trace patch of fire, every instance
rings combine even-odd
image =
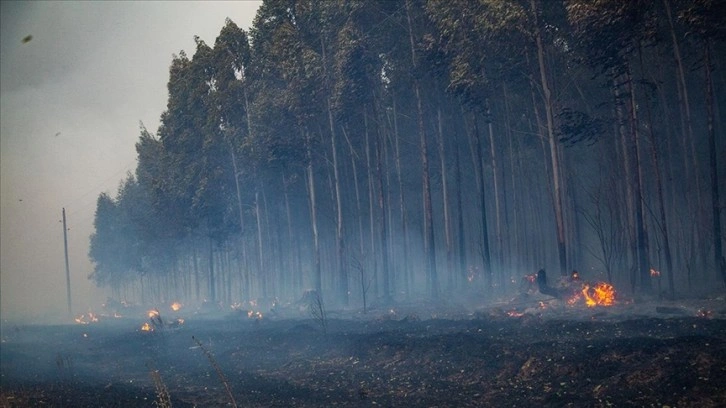
[[[74,320],[77,324],[86,324],[95,323],[99,322],[99,316],[92,312],[88,312],[87,314],[81,314],[75,317]]]
[[[588,307],[603,306],[612,306],[615,301],[616,292],[614,288],[611,284],[604,282],[599,282],[592,287],[587,284],[583,285],[582,293],[586,304]]]
[[[152,309],[147,312],[147,314],[149,321],[143,323],[140,329],[142,331],[148,332],[152,332],[162,330],[166,327],[173,329],[178,328],[184,324],[184,319],[178,318],[168,323],[164,322],[158,309]]]

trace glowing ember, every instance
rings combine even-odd
[[[651,268],[650,271],[650,276],[653,277],[660,277],[661,274],[660,271],[657,270],[653,268]]]
[[[616,292],[613,286],[604,282],[599,282],[593,287],[587,284],[583,285],[582,294],[588,307],[601,306],[611,306],[614,304]]]
[[[182,304],[178,302],[175,302],[170,305],[172,306],[170,306],[173,311],[178,311],[182,308]]]
[[[568,305],[573,306],[579,302],[581,298],[582,297],[580,293],[575,293],[571,298],[567,300]]]
[[[262,319],[263,315],[262,313],[258,311],[253,311],[251,310],[247,312],[248,318]]]
[[[153,331],[153,327],[147,322],[146,322],[141,326],[141,330],[144,331]]]
[[[155,309],[154,309],[147,311],[147,315],[150,319],[152,318],[159,317],[160,315],[159,311]]]

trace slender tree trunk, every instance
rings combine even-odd
[[[448,292],[452,294],[454,284],[453,249],[451,224],[448,189],[447,170],[445,158],[445,148],[442,124],[441,109],[437,109],[438,135],[438,145],[440,161],[442,184],[444,228],[446,251],[446,262],[448,271],[447,275],[448,287]]]
[[[627,147],[630,152],[631,162],[630,167],[633,198],[632,198],[634,206],[633,211],[635,219],[635,234],[637,249],[636,253],[637,257],[636,262],[638,274],[640,278],[641,290],[647,293],[651,291],[650,270],[648,263],[648,253],[646,233],[643,212],[643,198],[641,174],[641,163],[639,150],[639,139],[637,126],[638,122],[637,109],[633,80],[629,64],[626,70],[626,84],[629,95],[629,102],[628,109],[630,129],[628,133],[630,138]]]
[[[486,205],[486,182],[484,160],[484,144],[479,130],[477,118],[474,116],[474,131],[473,140],[475,145],[476,157],[475,169],[478,169],[479,177],[479,191],[482,233],[481,250],[484,273],[487,277],[487,284],[489,289],[493,289],[493,276],[490,246],[488,228],[488,219]]]
[[[720,215],[720,206],[717,156],[714,117],[713,83],[711,73],[711,46],[709,41],[707,40],[704,45],[705,77],[705,101],[707,113],[707,126],[709,153],[709,164],[711,184],[711,195],[713,235],[714,245],[715,267],[720,273],[724,284],[726,285],[726,260],[723,255],[722,238]]]
[[[673,299],[675,295],[672,255],[670,248],[670,242],[663,190],[663,182],[661,174],[661,166],[658,153],[657,142],[653,128],[653,123],[649,98],[646,97],[645,107],[648,123],[648,134],[650,142],[651,156],[655,172],[656,184],[656,191],[658,200],[659,210],[660,229],[663,236],[663,242],[664,254],[666,262],[666,274],[668,281],[670,298]],[[642,53],[639,53],[640,61],[641,73],[644,77],[644,65]]]
[[[501,266],[502,260],[503,241],[502,237],[501,202],[500,198],[502,194],[499,184],[499,174],[497,156],[494,139],[492,115],[489,98],[486,101],[486,116],[488,133],[488,137],[490,153],[490,160],[492,172],[493,189],[495,206],[495,240],[496,244],[494,253],[497,255],[493,259],[494,267],[497,271],[498,286],[501,288],[503,284],[503,274]]]
[[[306,143],[306,157],[307,163],[306,167],[307,181],[307,188],[310,211],[311,226],[313,242],[313,281],[315,289],[322,297],[321,263],[320,256],[320,250],[317,220],[317,206],[315,188],[315,179],[313,170],[312,151],[312,138],[310,132],[305,132],[304,136]]]
[[[467,258],[465,242],[465,229],[463,205],[462,191],[463,189],[459,145],[456,144],[455,152],[456,186],[457,222],[458,226],[458,249],[459,269],[458,273],[461,286],[467,282],[466,257]]]
[[[553,105],[545,61],[545,52],[538,22],[538,14],[536,0],[531,0],[531,6],[534,17],[535,40],[537,45],[540,76],[544,99],[549,144],[552,169],[555,219],[556,225],[560,272],[562,276],[567,276],[567,251],[565,243],[565,229],[563,212],[562,195],[560,184],[560,175],[558,147],[554,132],[554,128]]]
[[[511,189],[512,195],[511,200],[512,204],[515,209],[512,213],[512,225],[509,229],[510,233],[509,258],[509,262],[507,266],[510,268],[518,269],[519,265],[517,265],[519,252],[519,217],[516,209],[518,201],[517,196],[517,192],[515,158],[513,143],[514,136],[511,130],[509,103],[509,98],[507,84],[504,80],[503,85],[503,91],[505,114],[505,119],[506,133],[508,144],[510,180],[511,180]],[[509,212],[505,194],[505,213],[506,219],[505,224],[509,226],[509,220],[508,216]],[[519,148],[515,151],[519,152]]]
[[[358,156],[348,136],[345,128],[342,130],[350,151],[351,163],[353,175],[357,217],[358,221],[359,243],[359,255],[361,258],[364,254],[364,244],[363,221],[360,194],[359,182],[356,160]]]
[[[208,240],[209,244],[209,255],[208,259],[209,271],[209,280],[208,285],[209,291],[210,301],[216,302],[215,284],[214,258],[214,254],[213,241],[210,235]]]
[[[383,290],[382,295],[384,303],[390,303],[392,300],[390,285],[391,287],[391,282],[389,262],[388,233],[388,229],[386,201],[383,179],[383,168],[382,146],[384,142],[383,138],[378,127],[376,127],[376,176],[378,187],[378,206],[380,221],[380,235],[382,262],[381,275]]]
[[[431,195],[428,154],[428,148],[426,135],[424,127],[423,116],[422,99],[420,93],[420,85],[417,77],[418,73],[414,73],[415,77],[413,82],[414,92],[416,100],[418,129],[420,144],[420,156],[422,164],[423,216],[424,214],[424,249],[426,260],[429,289],[432,298],[438,298],[439,294],[439,287],[436,266],[436,262]],[[416,61],[415,48],[411,17],[411,7],[410,0],[406,0],[406,7],[412,66],[414,72],[418,70]]]
[[[397,105],[395,95],[393,97],[393,116],[395,160],[395,165],[396,169],[399,194],[399,204],[401,216],[401,225],[403,236],[403,266],[404,286],[407,298],[410,296],[412,280],[409,259],[409,246],[408,217],[406,207],[405,193],[403,188],[401,164],[400,143],[400,137],[398,129]]]
[[[374,183],[373,166],[371,162],[371,151],[367,112],[364,108],[364,119],[365,141],[366,158],[368,185],[369,212],[370,244],[371,245],[370,252],[373,263],[372,274],[374,285],[374,292],[377,297],[380,292],[378,276],[378,254],[376,249],[375,218],[375,190]]]

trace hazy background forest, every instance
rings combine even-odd
[[[584,280],[609,280],[620,293],[683,296],[724,289],[726,269],[722,248],[726,144],[722,111],[726,97],[724,1],[458,0],[303,1],[265,0],[248,32],[228,20],[213,45],[197,39],[194,55],[176,54],[170,64],[167,107],[156,130],[140,127],[137,170],[121,181],[117,196],[99,195],[89,256],[96,267],[90,278],[117,298],[142,303],[171,301],[232,303],[254,299],[296,300],[307,290],[316,289],[330,306],[358,308],[375,303],[428,299],[461,300],[466,294],[490,301],[516,291],[523,276],[544,268],[554,277],[577,269]]]

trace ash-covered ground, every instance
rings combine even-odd
[[[324,317],[297,308],[280,308],[273,313],[256,314],[243,310],[214,313],[160,310],[159,318],[105,316],[90,324],[40,325],[3,324],[2,328],[0,407],[148,407],[152,406],[197,407],[235,406],[244,407],[547,407],[721,407],[726,406],[726,303],[722,297],[664,302],[656,300],[620,302],[610,307],[587,307],[541,297],[516,298],[470,311],[450,305],[400,304],[375,308],[365,313],[328,311]],[[153,331],[141,331],[141,324],[150,323]]]

